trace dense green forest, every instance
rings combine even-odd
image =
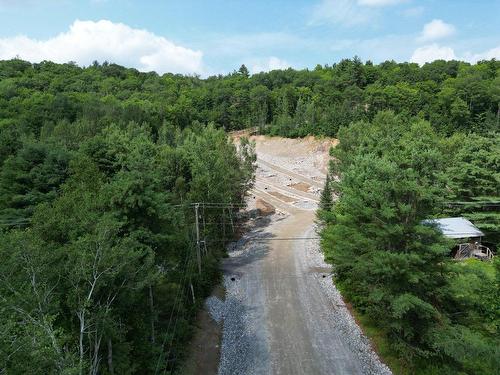
[[[227,130],[258,126],[264,131],[285,136],[301,136],[309,134],[336,136],[338,129],[355,121],[372,119],[381,110],[389,110],[429,120],[438,133],[452,134],[457,131],[484,133],[498,128],[500,112],[500,62],[495,60],[483,61],[473,65],[464,62],[439,60],[421,67],[413,63],[397,63],[389,61],[377,65],[354,58],[343,60],[331,66],[318,66],[313,70],[280,70],[250,75],[244,65],[232,74],[203,78],[170,74],[142,73],[113,64],[95,64],[84,69],[72,64],[57,64],[49,62],[33,64],[19,60],[0,61],[0,118],[4,127],[11,123],[19,124],[37,134],[46,126],[56,126],[62,121],[74,122],[83,119],[107,124],[132,121],[150,123],[154,133],[164,121],[183,129],[196,121],[203,123],[213,122]]]
[[[252,182],[255,154],[250,142],[235,148],[223,131],[255,127],[267,134],[295,137],[309,134],[339,137],[320,216],[325,223],[322,242],[327,258],[334,264],[338,284],[357,310],[375,322],[390,343],[391,350],[411,369],[433,362],[433,373],[489,374],[499,367],[499,262],[455,264],[449,260],[449,245],[435,229],[420,224],[424,218],[452,215],[469,216],[486,234],[493,248],[498,247],[500,222],[498,203],[500,180],[500,62],[491,59],[474,65],[456,61],[437,61],[423,66],[389,61],[377,65],[354,58],[309,70],[286,70],[250,75],[245,65],[231,74],[206,78],[142,72],[107,63],[81,68],[74,64],[30,63],[20,60],[0,61],[0,331],[0,373],[122,374],[172,373],[182,357],[196,311],[218,277],[218,260],[223,254],[224,236],[230,236],[226,224]],[[199,274],[196,253],[194,203],[207,202],[199,219],[204,218],[203,235],[208,239]]]
[[[171,373],[177,366],[192,332],[194,316],[219,276],[218,262],[224,251],[224,239],[231,239],[230,220],[252,180],[255,156],[252,145],[245,141],[237,149],[223,131],[212,126],[193,125],[182,129],[152,116],[141,119],[128,112],[120,99],[115,99],[113,109],[106,115],[105,96],[87,93],[77,99],[79,109],[70,114],[76,107],[72,99],[52,95],[36,76],[50,85],[61,79],[55,92],[68,90],[76,75],[85,72],[79,68],[52,64],[48,77],[23,61],[2,62],[0,86],[11,93],[2,90],[0,198],[0,354],[0,374],[106,374]],[[195,202],[207,202],[199,207],[200,234],[206,241],[201,247],[201,274],[198,265],[195,231]],[[136,114],[146,109],[144,102],[133,110]],[[89,88],[102,79],[95,75]]]
[[[339,198],[334,204],[328,194],[322,197],[321,217],[326,225],[322,233],[325,255],[335,268],[337,282],[346,297],[370,324],[375,325],[377,334],[390,344],[384,355],[396,357],[403,374],[494,374],[500,367],[500,339],[499,335],[500,313],[500,262],[497,256],[491,263],[472,259],[464,263],[451,260],[450,250],[455,243],[445,239],[437,229],[424,223],[425,219],[453,214],[471,216],[483,227],[492,246],[497,246],[499,223],[498,202],[500,183],[500,135],[492,133],[486,137],[475,134],[464,135],[457,133],[450,137],[440,136],[428,121],[382,111],[370,122],[361,121],[339,129],[339,146],[332,150],[334,156],[330,173],[338,178],[328,183],[328,190]]]

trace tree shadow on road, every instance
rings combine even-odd
[[[233,274],[237,275],[244,271],[243,269],[251,264],[259,261],[266,257],[269,251],[269,247],[266,240],[276,236],[267,230],[272,221],[271,216],[265,216],[254,219],[249,229],[239,240],[229,244],[227,248],[229,257],[223,260],[222,265],[222,269],[225,275]]]

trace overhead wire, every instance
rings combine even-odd
[[[193,258],[192,246],[185,260],[182,275],[180,286],[176,294],[170,315],[169,320],[162,344],[160,353],[155,368],[155,374],[157,374],[160,366],[161,359],[164,353],[163,349],[164,349],[167,339],[175,310],[178,305],[176,317],[176,321],[173,326],[176,327],[179,313],[180,309],[180,302],[186,279],[191,262]],[[170,354],[170,350],[165,358],[168,364],[168,358]],[[172,341],[175,334],[175,328],[172,335]],[[169,348],[171,348],[171,344],[170,342]]]
[[[169,349],[167,355],[166,354],[167,365],[165,370],[168,370],[169,365],[168,363],[168,359],[170,356],[171,351],[173,346],[173,342],[179,318],[179,314],[181,306],[180,302],[178,305],[176,317],[169,345]],[[188,264],[184,273],[183,281],[181,285],[181,290],[185,289],[184,288],[184,284],[187,278],[189,268],[192,263],[190,262],[194,259],[193,256],[194,251],[190,251],[190,260]]]

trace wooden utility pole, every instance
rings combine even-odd
[[[203,230],[203,235],[205,238],[206,231],[205,214],[205,205],[206,204],[202,203],[202,214]]]
[[[195,203],[195,213],[196,233],[197,253],[198,270],[201,275],[201,261],[200,244],[200,240],[199,221],[199,203]]]
[[[227,245],[226,244],[225,239],[226,241],[226,231],[225,214],[225,209],[223,206],[222,211],[222,220],[223,238],[223,246]]]
[[[195,303],[195,298],[194,289],[192,284],[190,281],[190,287],[192,295],[193,303]]]
[[[229,213],[230,215],[230,219],[232,231],[233,235],[235,230],[234,228],[234,224],[232,215],[233,213],[233,206],[234,205],[230,204]]]
[[[205,203],[202,203],[202,214],[203,232],[203,241],[204,251],[204,255],[206,255],[208,254],[206,242],[206,237],[207,233],[205,219],[206,218],[205,211]]]

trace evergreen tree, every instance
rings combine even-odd
[[[500,146],[500,134],[492,133],[486,137],[478,135],[466,135],[458,134],[449,141],[448,151],[453,156],[446,171],[446,176],[448,183],[447,197],[450,203],[445,210],[446,215],[463,216],[469,219],[482,230],[486,233],[486,238],[490,245],[496,248],[500,245],[500,215],[498,208],[500,193]]]
[[[448,161],[443,153],[442,142],[428,123],[420,120],[408,121],[391,113],[379,113],[371,123],[359,122],[339,131],[339,145],[333,150],[334,160],[330,173],[338,174],[341,180],[332,186],[338,199],[322,233],[322,241],[326,258],[333,263],[337,283],[358,311],[367,316],[387,335],[391,346],[405,362],[445,374],[452,374],[461,369],[472,374],[488,373],[498,366],[496,347],[499,342],[490,329],[499,320],[491,312],[488,301],[495,295],[494,286],[481,286],[473,276],[466,276],[463,269],[455,265],[449,256],[451,245],[436,228],[422,224],[424,220],[441,212],[447,189],[446,166]],[[458,286],[468,283],[469,287],[481,295],[481,307],[465,307],[464,290],[458,291]],[[480,328],[462,317],[460,311],[468,311],[471,316],[484,320],[485,324]],[[473,270],[468,275],[477,273]]]
[[[2,222],[25,224],[30,218],[37,205],[45,202],[49,202],[57,197],[59,186],[67,179],[69,154],[63,149],[46,144],[33,142],[27,142],[20,150],[5,161],[0,172],[0,218]]]
[[[322,191],[320,196],[319,209],[327,211],[332,209],[333,201],[333,192],[332,194],[331,184],[330,173],[327,173],[327,174],[323,190]]]
[[[248,68],[243,64],[242,64],[238,71],[239,74],[245,78],[249,78],[250,75],[249,72]]]

